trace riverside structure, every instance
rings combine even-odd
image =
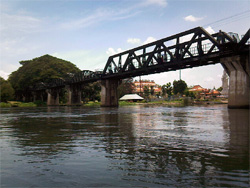
[[[39,86],[39,82],[32,90],[34,95],[33,99],[38,99],[41,93],[47,92],[47,105],[59,105],[59,93],[62,88],[66,88],[68,92],[68,100],[67,105],[79,105],[81,102],[81,91],[86,83],[93,82],[101,80],[101,106],[106,107],[118,107],[118,98],[117,89],[122,79],[145,75],[178,70],[220,63],[229,76],[228,108],[249,108],[250,72],[249,67],[249,38],[250,30],[248,30],[241,40],[236,33],[228,33],[221,31],[211,35],[204,29],[199,27],[182,32],[136,48],[119,53],[109,57],[103,71],[94,72],[87,70],[82,71],[71,78],[67,80],[61,79],[56,79],[48,85]],[[191,38],[187,41],[184,41],[185,38]]]

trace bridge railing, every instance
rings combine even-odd
[[[224,44],[229,43],[235,43],[234,39],[227,34],[223,32],[221,32],[211,35],[208,33],[201,27],[195,28],[148,44],[111,56],[109,58],[103,72],[103,77],[111,75],[125,74],[133,76],[143,75],[146,68],[154,68],[161,66],[163,72],[167,70],[163,67],[170,63],[179,64],[183,63],[187,59],[191,60],[194,59],[211,56],[214,54],[219,53],[220,49]],[[134,73],[136,69],[137,73]],[[162,70],[157,70],[160,72]]]

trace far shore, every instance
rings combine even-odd
[[[186,100],[181,99],[181,100],[168,101],[164,100],[156,101],[140,101],[136,102],[130,101],[119,101],[119,106],[138,105],[157,105],[178,106],[197,105],[211,105],[222,104],[226,104],[229,102],[225,99],[221,100],[222,99],[206,100]],[[1,102],[0,104],[0,108],[19,107],[38,107],[47,106],[45,102],[38,101],[34,102],[25,102],[13,101],[10,101],[6,102]],[[93,107],[100,107],[100,102],[96,101],[90,101],[83,104],[78,106]],[[61,104],[58,106],[66,106],[66,104]]]

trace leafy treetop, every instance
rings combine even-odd
[[[0,78],[0,101],[3,102],[8,102],[6,101],[11,100],[13,99],[14,91],[14,90],[9,82],[5,80],[1,77]]]
[[[63,60],[49,55],[45,55],[40,57],[32,59],[33,60],[20,61],[21,67],[16,71],[12,72],[9,78],[9,80],[16,92],[22,92],[26,91],[29,87],[34,85],[39,82],[48,83],[53,79],[58,78],[64,78],[68,77],[71,73],[76,73],[80,71],[75,65],[68,61]]]
[[[179,93],[180,94],[184,94],[184,92],[187,88],[187,85],[185,81],[183,80],[177,80],[179,81],[174,80],[173,85],[173,92],[175,95]]]

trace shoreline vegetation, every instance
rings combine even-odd
[[[164,100],[158,101],[149,101],[151,102],[143,101],[137,102],[123,101],[119,101],[119,106],[139,105],[158,105],[177,106],[197,105],[201,105],[220,104],[227,104],[227,100],[218,99],[208,100],[192,100],[180,99],[178,100],[174,100],[168,101]],[[25,102],[13,101],[10,101],[6,102],[1,102],[0,104],[0,108],[19,107],[43,107],[47,106],[45,102],[38,101],[32,102]],[[84,103],[80,106],[91,107],[100,107],[100,102],[94,101],[90,101],[86,103]],[[65,106],[65,104],[60,104],[60,106]]]

